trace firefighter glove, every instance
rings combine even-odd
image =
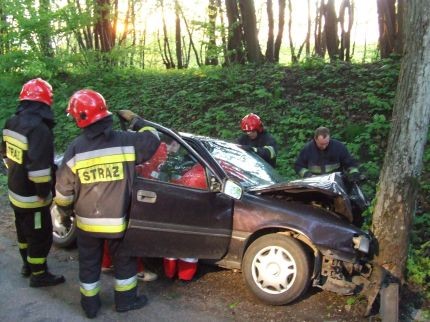
[[[134,118],[138,116],[137,114],[129,110],[119,110],[118,113],[121,118],[129,122],[133,120]]]
[[[352,182],[355,182],[356,183],[361,181],[361,174],[358,172],[353,172],[348,174],[348,180]]]
[[[303,176],[303,178],[309,178],[313,176],[311,171],[306,171]]]
[[[242,145],[241,148],[246,151],[251,152],[257,152],[257,148],[253,147],[249,145]]]

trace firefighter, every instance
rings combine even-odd
[[[273,167],[277,166],[276,165],[277,149],[277,144],[274,138],[268,131],[264,129],[262,122],[259,116],[255,114],[251,113],[245,116],[241,121],[241,129],[244,133],[238,138],[237,143],[241,145],[243,149],[254,152],[257,154]]]
[[[20,273],[25,277],[30,277],[29,283],[31,287],[40,287],[57,285],[65,281],[64,277],[51,274],[47,267],[47,257],[52,244],[52,223],[50,213],[54,172],[54,139],[52,130],[54,126],[54,117],[51,107],[53,99],[52,85],[40,78],[29,81],[23,85],[19,98],[20,102],[16,112],[6,123],[3,131],[2,154],[8,170],[8,192],[10,203],[14,211],[19,251],[24,262]]]
[[[324,127],[320,127],[315,130],[313,139],[306,144],[299,154],[295,162],[295,170],[298,175],[303,178],[311,177],[311,176],[331,173],[340,171],[346,173],[351,181],[358,181],[360,178],[360,174],[356,162],[349,152],[344,144],[337,140],[330,138],[330,132],[328,128]]]
[[[115,284],[114,296],[116,311],[121,312],[138,309],[144,306],[148,299],[143,295],[137,296],[137,262],[135,257],[126,256],[118,251],[127,225],[127,214],[131,201],[132,184],[135,173],[135,165],[151,158],[160,144],[156,129],[145,127],[138,132],[113,131],[113,119],[101,94],[92,90],[84,89],[73,94],[66,110],[75,120],[78,127],[82,129],[82,133],[68,146],[58,172],[55,203],[70,212],[73,207],[77,228],[77,240],[79,256],[79,274],[81,298],[81,305],[88,318],[95,318],[101,305],[99,296],[100,288],[100,278],[104,240],[107,239],[109,250],[113,260]],[[135,125],[142,127],[140,118],[140,123]]]

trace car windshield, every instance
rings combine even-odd
[[[245,188],[253,188],[259,186],[265,186],[287,181],[273,169],[273,168],[255,153],[245,151],[235,144],[223,141],[206,139],[201,141],[211,154],[218,162],[230,178],[234,179],[240,183]]]

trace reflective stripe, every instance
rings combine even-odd
[[[21,196],[9,190],[9,199],[12,204],[20,208],[28,209],[33,208],[37,208],[47,206],[51,203],[52,199],[51,193],[44,201],[43,201],[38,198],[38,196]]]
[[[322,170],[320,166],[310,166],[309,169],[312,173],[317,174],[321,174],[322,172]]]
[[[355,173],[359,173],[359,172],[358,168],[354,167],[351,167],[348,171],[349,174]]]
[[[60,206],[68,206],[72,204],[74,200],[74,195],[66,196],[62,194],[57,190],[56,191],[56,195],[54,199],[56,204]]]
[[[338,163],[334,163],[336,164],[329,164],[325,165],[325,172],[328,173],[334,172],[336,170],[340,168],[340,164]]]
[[[272,159],[276,157],[276,153],[275,150],[273,146],[264,146],[263,148],[267,149],[268,150],[270,154],[270,158]]]
[[[24,150],[23,150],[16,146],[8,142],[6,142],[6,156],[8,159],[13,161],[19,164],[23,164],[24,154]]]
[[[30,180],[36,183],[42,183],[51,181],[51,168],[48,168],[46,169],[34,171],[29,171],[28,174],[29,180]]]
[[[19,249],[24,250],[22,249],[27,249],[28,247],[28,243],[19,243],[18,241],[18,245]]]
[[[198,261],[198,259],[196,258],[180,258],[181,261],[191,263],[197,263]]]
[[[46,270],[39,270],[41,271],[32,272],[32,275],[40,275],[46,272],[44,271]]]
[[[90,283],[84,283],[80,282],[80,292],[85,296],[89,297],[97,295],[100,291],[100,281],[96,281],[98,282]]]
[[[148,131],[155,135],[158,139],[159,138],[158,131],[154,128],[149,126],[145,126],[138,130],[140,131],[137,132],[141,132]]]
[[[304,176],[308,171],[309,173],[309,170],[305,168],[303,168],[299,171],[299,175],[302,177],[304,177]]]
[[[119,218],[87,218],[76,216],[77,222],[77,227],[84,231],[91,232],[119,233],[125,231],[127,224],[125,217]]]
[[[137,285],[137,277],[136,275],[132,277],[124,280],[115,279],[115,291],[117,291],[121,292],[128,291],[136,287]]]
[[[84,168],[98,164],[106,164],[118,162],[128,161],[135,161],[135,150],[133,146],[126,146],[124,147],[115,147],[95,150],[77,154],[71,159],[67,162],[67,166],[71,169],[73,173],[76,173],[76,169],[80,169]],[[131,160],[127,159],[132,158]]]
[[[46,257],[40,258],[33,258],[29,256],[27,256],[27,259],[28,263],[33,264],[44,264],[46,261]]]
[[[28,150],[28,142],[27,137],[17,132],[8,129],[4,129],[3,132],[3,140],[10,143],[23,150]]]

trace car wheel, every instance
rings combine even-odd
[[[66,248],[74,246],[76,242],[77,232],[75,217],[71,217],[69,222],[66,224],[60,223],[57,212],[59,211],[56,205],[53,206],[51,206],[51,217],[53,229],[53,243],[59,247]]]
[[[309,286],[310,282],[310,261],[308,255],[300,243],[293,238],[279,234],[270,234],[259,238],[251,244],[245,253],[242,265],[242,269],[245,281],[248,287],[257,298],[266,303],[272,305],[283,305],[292,302],[303,294]]]

